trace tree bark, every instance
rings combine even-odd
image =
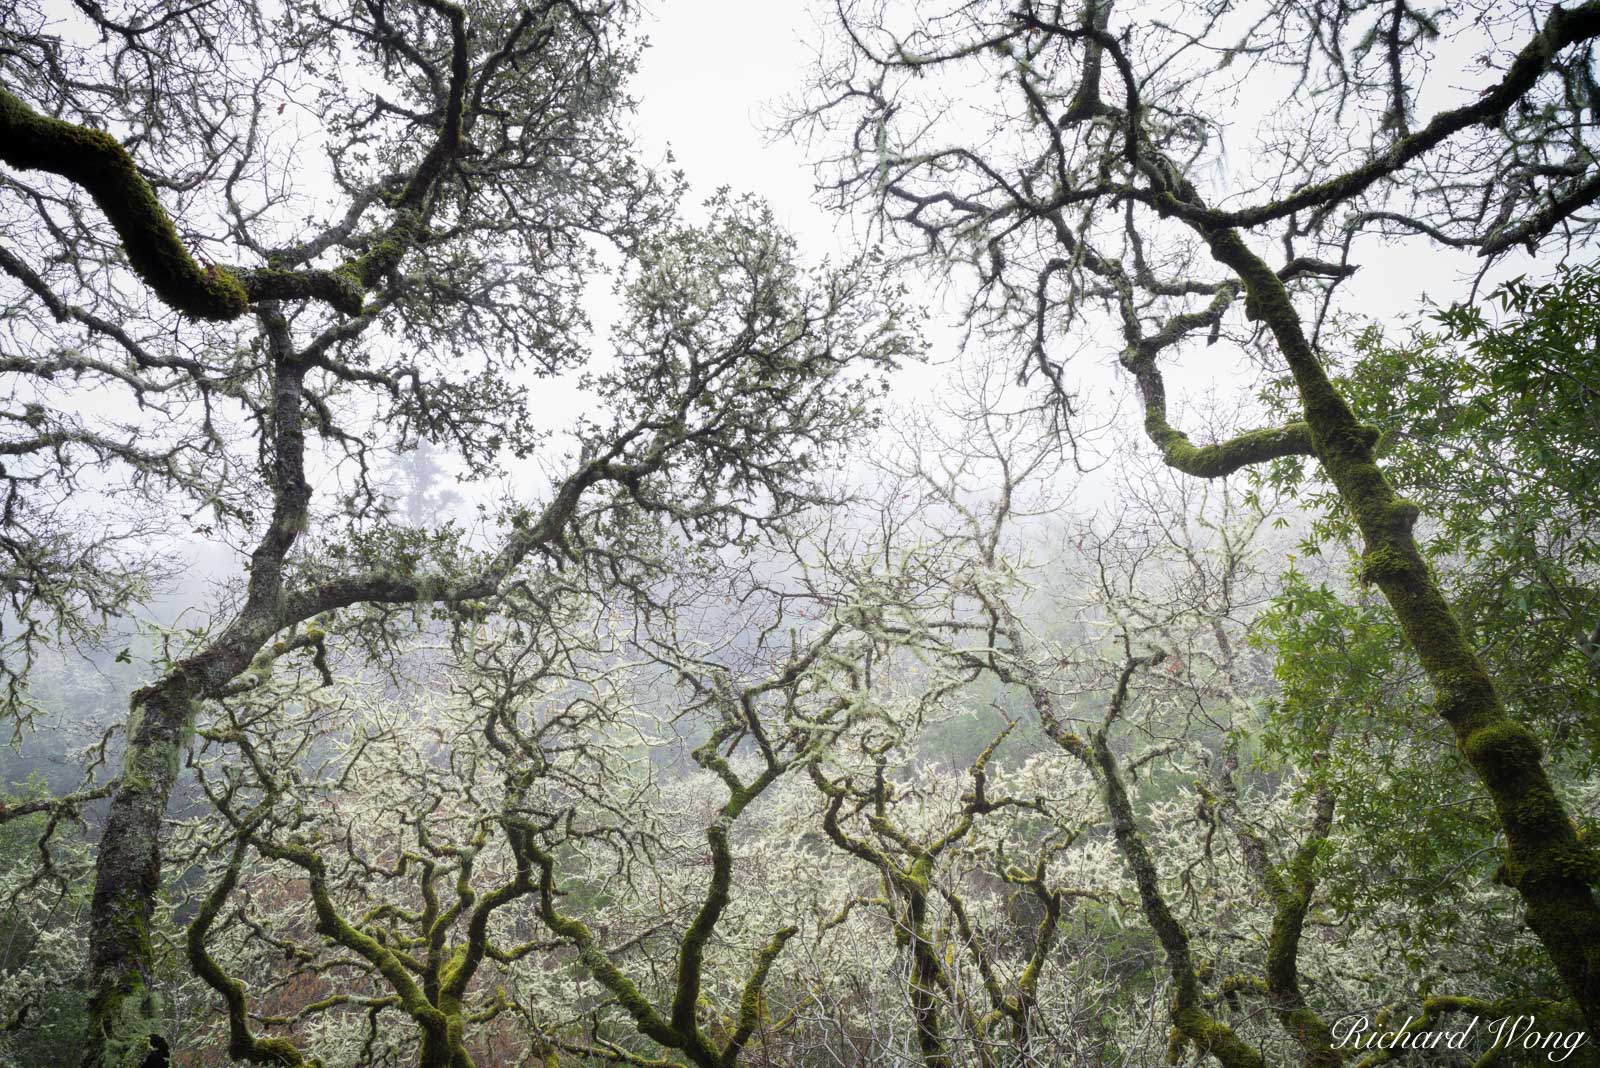
[[[89,1034],[83,1061],[85,1068],[165,1068],[170,1062],[169,1012],[156,991],[150,969],[153,958],[149,926],[160,881],[159,835],[168,796],[176,779],[183,736],[192,722],[192,694],[170,681],[139,692],[133,699],[123,776],[112,801],[98,856],[91,914],[89,976],[90,1010]]]
[[[1239,275],[1259,317],[1269,326],[1293,373],[1317,457],[1355,520],[1364,542],[1361,578],[1382,590],[1433,687],[1438,712],[1452,730],[1459,750],[1491,797],[1506,840],[1505,858],[1497,878],[1523,897],[1526,922],[1544,946],[1592,1031],[1600,1031],[1600,914],[1591,889],[1600,878],[1600,858],[1579,840],[1565,807],[1545,771],[1541,749],[1533,731],[1509,716],[1486,668],[1471,647],[1420,552],[1412,532],[1419,506],[1397,495],[1375,460],[1376,429],[1360,424],[1312,351],[1285,285],[1232,228],[1205,231],[1213,257]]]

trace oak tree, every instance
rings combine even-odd
[[[1208,479],[1283,458],[1312,457],[1334,486],[1362,541],[1362,579],[1382,591],[1433,689],[1436,710],[1489,799],[1506,844],[1502,873],[1591,1030],[1600,1025],[1600,909],[1593,898],[1598,865],[1548,774],[1535,733],[1511,715],[1418,548],[1413,529],[1430,502],[1399,497],[1375,454],[1380,430],[1359,420],[1325,365],[1322,327],[1340,284],[1389,240],[1414,239],[1492,259],[1555,236],[1578,248],[1592,235],[1600,183],[1592,126],[1592,41],[1600,32],[1600,7],[1475,3],[1443,15],[1401,3],[1200,4],[1158,13],[1095,0],[1073,4],[1025,2],[908,9],[876,3],[839,4],[837,40],[793,126],[825,137],[824,180],[843,206],[860,206],[925,264],[961,268],[972,281],[971,320],[1010,348],[1016,375],[1042,389],[1041,400],[1070,432],[1077,402],[1062,337],[1105,321],[1118,361],[1137,389],[1146,435],[1171,467]],[[1201,444],[1179,429],[1166,372],[1224,334],[1291,381],[1297,409],[1289,421]],[[1467,87],[1446,92],[1423,72],[1468,54]],[[1223,1056],[1227,1041],[1200,1027],[1191,1036],[1204,1051]]]
[[[468,616],[527,572],[578,560],[628,571],[625,512],[659,513],[705,544],[736,538],[816,495],[810,472],[871,409],[856,366],[885,367],[913,349],[889,289],[868,261],[811,274],[760,206],[721,196],[699,229],[676,221],[678,184],[637,163],[629,148],[625,83],[640,50],[628,4],[616,3],[218,3],[79,5],[63,20],[52,5],[7,4],[0,29],[0,211],[4,211],[4,459],[7,712],[26,716],[28,665],[43,643],[95,638],[105,620],[135,612],[150,589],[149,535],[182,525],[200,537],[244,548],[245,582],[217,603],[130,698],[122,766],[98,848],[89,948],[90,1020],[83,1063],[106,1067],[168,1062],[171,1023],[153,984],[151,915],[161,884],[162,822],[202,705],[250,689],[273,660],[324,660],[328,627],[344,612],[376,652],[418,604]],[[542,439],[537,380],[582,365],[588,345],[580,295],[605,245],[626,259],[613,366],[589,381],[596,411],[573,428],[573,454],[551,458],[548,479],[504,466],[532,456]],[[512,470],[522,485],[475,544],[454,525],[408,526],[384,497],[380,467],[426,439],[470,477]]]

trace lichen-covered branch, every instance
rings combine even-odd
[[[256,1064],[319,1067],[322,1063],[316,1059],[306,1060],[292,1041],[277,1037],[257,1038],[250,1030],[244,985],[228,975],[207,951],[206,938],[237,882],[249,845],[248,839],[242,836],[236,845],[222,878],[202,902],[186,933],[186,943],[190,963],[197,975],[222,997],[226,1006],[229,1030],[228,1052],[232,1058]]]
[[[1212,1056],[1226,1068],[1261,1068],[1265,1064],[1260,1054],[1205,1008],[1187,930],[1172,911],[1161,886],[1158,870],[1140,829],[1123,778],[1121,768],[1109,742],[1109,728],[1122,714],[1129,698],[1131,681],[1137,670],[1160,663],[1165,653],[1158,651],[1142,656],[1127,655],[1118,674],[1103,723],[1091,736],[1088,747],[1118,847],[1134,879],[1146,919],[1163,949],[1174,986],[1171,1012],[1174,1030],[1173,1051],[1192,1044],[1202,1054]]]

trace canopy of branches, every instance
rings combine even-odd
[[[725,188],[704,199],[640,152],[631,93],[651,16],[626,0],[0,3],[0,727],[0,1062],[112,1068],[191,1066],[847,1066],[1596,1064],[1600,1013],[1600,285],[1591,245],[1600,191],[1600,4],[1350,2],[834,4],[818,11],[817,61],[772,133],[807,146],[823,197],[867,240],[828,263],[778,224],[786,210]],[[1405,243],[1440,253],[1430,291],[1401,322],[1373,321],[1349,295],[1360,270]],[[940,353],[931,405],[902,404],[889,390],[928,355],[915,296],[938,286],[960,295],[961,350]],[[1245,379],[1221,399],[1191,384],[1223,354]]]

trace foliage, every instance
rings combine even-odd
[[[1600,467],[1595,431],[1600,428],[1600,326],[1594,306],[1600,287],[1594,268],[1568,269],[1541,286],[1518,279],[1492,294],[1485,305],[1462,305],[1436,311],[1437,333],[1417,329],[1400,344],[1389,344],[1373,329],[1358,337],[1349,378],[1352,404],[1387,435],[1381,447],[1388,469],[1403,492],[1426,487],[1437,504],[1426,544],[1469,634],[1495,669],[1500,687],[1514,713],[1540,727],[1543,743],[1581,770],[1600,758],[1595,681],[1600,678],[1594,633],[1600,614],[1594,580],[1600,569]],[[1498,307],[1504,318],[1492,325],[1484,316],[1484,307]]]
[[[62,815],[44,811],[0,824],[0,924],[0,1058],[16,1064],[70,1061],[87,1021],[87,1005],[81,983],[84,943],[83,914],[88,905],[89,854],[77,827],[57,827]],[[0,793],[0,811],[49,795],[44,782],[36,781],[22,794]],[[34,864],[41,838],[53,838],[46,869]]]
[[[1593,240],[1600,186],[1589,107],[1600,5],[1525,8],[1489,1],[1427,16],[1404,3],[1193,5],[1169,12],[1095,2],[1076,6],[1033,2],[917,6],[839,4],[837,46],[822,53],[810,94],[791,111],[788,128],[824,140],[820,179],[841,209],[858,210],[898,241],[906,258],[968,283],[967,318],[977,336],[998,347],[1063,446],[1081,455],[1084,399],[1069,364],[1074,353],[1101,343],[1130,379],[1146,437],[1167,467],[1207,481],[1276,462],[1314,460],[1360,544],[1359,580],[1382,594],[1423,675],[1432,704],[1497,823],[1503,851],[1494,875],[1521,898],[1521,919],[1506,918],[1507,940],[1527,922],[1590,1028],[1600,1032],[1600,857],[1581,836],[1535,730],[1506,698],[1427,561],[1414,531],[1432,503],[1431,483],[1406,497],[1380,463],[1381,427],[1363,421],[1348,384],[1331,378],[1322,342],[1341,287],[1384,242],[1412,238],[1494,259],[1561,229],[1570,252]],[[1286,399],[1270,423],[1200,439],[1176,425],[1190,418],[1173,373],[1201,346],[1226,340],[1284,386]],[[1227,1066],[1259,1064],[1258,1054],[1201,1002],[1182,927],[1163,918],[1155,871],[1131,830],[1124,840],[1174,973],[1174,1057],[1189,1046]],[[1312,1065],[1343,1059],[1281,959],[1268,968],[1270,1000]],[[1548,373],[1486,345],[1479,346],[1490,382],[1533,384]],[[1305,927],[1305,885],[1283,882],[1279,947],[1291,946]],[[1460,45],[1476,59],[1460,78],[1438,79]],[[1127,648],[1124,663],[1136,675],[1154,654]],[[1572,411],[1582,380],[1554,392]],[[1491,624],[1508,644],[1517,632],[1506,617]],[[1302,737],[1296,744],[1314,750],[1330,739]]]
[[[1520,1012],[1576,1033],[1600,1019],[1595,677],[1596,273],[1501,289],[1500,318],[1454,306],[1398,344],[1368,330],[1343,369],[1322,351],[1335,296],[1371,239],[1412,235],[1493,258],[1561,228],[1578,244],[1592,232],[1595,2],[1542,12],[1487,1],[1448,16],[1370,2],[1149,10],[976,3],[946,13],[847,1],[791,129],[820,134],[824,187],[892,244],[813,266],[761,201],[722,189],[689,222],[680,178],[632,158],[627,84],[643,47],[629,3],[81,4],[67,14],[17,0],[0,23],[0,306],[3,712],[20,741],[66,728],[93,685],[56,675],[64,656],[140,627],[95,693],[127,716],[87,749],[84,776],[0,804],[0,1025],[8,1056],[81,1045],[86,1068],[215,1063],[345,1066],[871,1064],[998,1068],[1051,1064],[1383,1065],[1392,1050],[1344,1048],[1337,1024],[1357,1012],[1390,1040]],[[885,419],[886,376],[922,350],[899,261],[965,278],[974,367],[950,377],[958,411]],[[1104,474],[1074,479],[1090,444],[1063,340],[1103,337],[1131,381],[1151,454],[1115,449]],[[1272,424],[1249,428],[1167,393],[1190,343],[1227,340],[1264,368]],[[233,559],[239,579],[156,620],[163,551],[192,535]],[[1518,43],[1480,58],[1481,84],[1421,120],[1423,71],[1492,37]],[[567,428],[542,423],[542,379],[569,374],[586,407]],[[608,269],[618,318],[608,338],[590,330],[582,299]],[[1273,100],[1243,157],[1232,118],[1267,86]],[[436,516],[448,473],[479,519]],[[1480,1042],[1444,1061],[1517,1059]]]

